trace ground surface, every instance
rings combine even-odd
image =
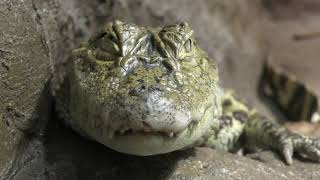
[[[320,38],[296,42],[292,38],[293,34],[307,33],[320,30],[320,4],[315,0],[276,0],[264,1],[267,9],[251,0],[239,0],[200,0],[196,3],[192,0],[167,0],[163,1],[139,0],[115,0],[111,1],[97,0],[90,1],[82,0],[61,0],[43,1],[33,0],[32,3],[24,1],[1,1],[0,21],[1,25],[0,44],[0,64],[1,90],[0,123],[1,153],[5,154],[0,157],[0,176],[4,179],[38,180],[49,179],[58,180],[71,179],[229,179],[315,179],[320,178],[319,165],[300,158],[294,161],[293,166],[286,166],[276,154],[268,151],[249,155],[249,158],[205,148],[201,148],[152,157],[137,157],[125,155],[115,152],[97,143],[84,139],[61,124],[54,113],[44,120],[46,128],[39,127],[34,117],[47,117],[37,113],[38,103],[44,108],[50,98],[44,104],[41,100],[41,90],[49,78],[51,71],[48,67],[53,67],[55,73],[59,72],[62,62],[66,60],[69,50],[85,39],[103,23],[116,18],[137,23],[141,25],[160,25],[175,22],[179,20],[187,20],[194,27],[199,43],[218,63],[223,87],[233,88],[252,105],[271,117],[276,117],[256,96],[256,87],[263,60],[268,59],[308,84],[320,95],[319,64],[318,58],[320,54]],[[26,97],[23,93],[31,95]]]

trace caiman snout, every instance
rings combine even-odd
[[[137,131],[151,133],[165,133],[170,137],[186,128],[192,120],[190,111],[177,107],[176,103],[172,102],[168,98],[163,96],[161,91],[156,91],[148,92],[148,91],[143,93],[143,95],[138,96],[134,96],[130,98],[124,99],[119,99],[118,105],[115,106],[104,112],[104,118],[108,121],[109,127],[116,132],[122,133],[133,132]]]

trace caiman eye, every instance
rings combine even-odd
[[[115,38],[110,34],[107,33],[103,35],[93,43],[93,47],[92,51],[97,60],[107,61],[111,61],[117,59],[120,55],[120,51],[118,46],[116,42],[116,38]]]
[[[184,47],[186,52],[190,52],[192,49],[192,43],[191,39],[189,39],[184,43]]]
[[[115,41],[116,41],[114,37],[110,35],[108,36],[104,36],[99,39],[95,42],[95,48],[98,49],[99,49],[106,52],[114,54],[118,54],[119,53],[119,49],[118,46]]]

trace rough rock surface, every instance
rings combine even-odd
[[[46,84],[49,78],[49,72],[48,54],[40,32],[34,20],[32,8],[32,4],[21,1],[0,1],[0,74],[0,140],[1,144],[0,149],[0,176],[2,176],[10,170],[10,165],[14,160],[16,155],[20,153],[20,145],[24,140],[24,132],[31,132],[40,121],[40,110],[49,109],[44,104],[40,105],[43,101],[45,94],[43,94]]]
[[[50,114],[51,108],[51,100],[48,85],[52,70],[52,65],[56,63],[55,59],[65,60],[68,55],[69,50],[74,47],[81,40],[92,33],[89,29],[97,25],[99,17],[103,18],[108,11],[102,6],[107,5],[107,2],[92,1],[85,4],[78,1],[29,1],[1,0],[0,5],[0,92],[0,140],[1,144],[0,149],[0,177],[5,177],[5,174],[15,174],[17,170],[35,158],[25,153],[25,148],[33,145],[31,139],[42,135]],[[95,14],[85,6],[102,7],[101,11],[95,10]],[[35,146],[33,151],[39,151],[38,146]],[[25,154],[29,159],[22,160]]]
[[[90,1],[82,0],[37,0],[29,1],[1,0],[0,5],[0,125],[0,178],[5,179],[71,179],[214,179],[315,179],[320,176],[318,169],[319,165],[308,161],[302,158],[295,160],[293,166],[287,167],[276,154],[268,152],[252,154],[248,158],[204,148],[200,148],[158,156],[148,157],[136,157],[117,153],[97,143],[84,139],[60,123],[54,113],[48,118],[50,99],[46,88],[50,73],[54,74],[53,81],[61,80],[63,73],[63,63],[67,58],[69,51],[80,42],[88,38],[91,33],[104,23],[115,18],[134,22],[141,25],[149,25],[154,26],[178,21],[187,20],[195,30],[199,43],[208,53],[218,61],[222,80],[223,86],[233,88],[251,104],[270,116],[271,112],[256,98],[256,83],[260,72],[261,62],[266,56],[266,47],[262,43],[263,37],[266,33],[259,34],[261,28],[278,28],[270,24],[270,18],[263,8],[256,3],[261,1],[225,0],[166,0],[162,1],[140,0],[94,0]],[[272,44],[273,33],[266,37]],[[282,54],[273,48],[272,52]]]

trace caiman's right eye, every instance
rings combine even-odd
[[[116,43],[116,39],[111,35],[106,35],[100,38],[96,41],[94,46],[96,47],[94,48],[110,53],[117,55],[115,54],[119,54],[119,49],[117,44]]]
[[[92,51],[97,60],[107,61],[111,61],[117,59],[120,55],[120,51],[118,46],[116,42],[116,38],[111,35],[106,33],[106,34],[103,35],[93,43],[93,47]]]

